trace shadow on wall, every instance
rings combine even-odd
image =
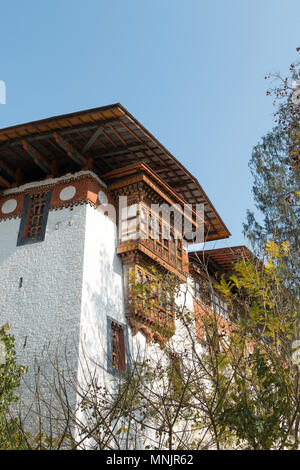
[[[107,316],[112,318],[121,323],[125,323],[125,312],[123,278],[123,269],[121,261],[116,253],[115,247],[111,250],[112,246],[106,247],[104,243],[98,250],[97,257],[88,261],[94,265],[89,273],[96,273],[96,277],[90,274],[88,278],[83,281],[83,298],[81,328],[81,341],[84,346],[85,352],[92,360],[93,362],[106,368],[107,357],[106,356],[107,334]]]

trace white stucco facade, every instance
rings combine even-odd
[[[17,247],[17,241],[20,224],[20,217],[0,220],[0,324],[9,324],[16,341],[16,347],[19,363],[30,367],[25,379],[29,382],[33,380],[33,365],[36,360],[46,374],[49,367],[49,355],[54,359],[59,345],[62,363],[66,363],[65,351],[67,355],[68,366],[82,381],[89,358],[89,367],[97,369],[97,373],[103,380],[110,379],[111,375],[107,373],[107,316],[126,326],[125,305],[125,290],[122,260],[116,253],[117,241],[117,228],[116,221],[109,217],[101,210],[88,204],[82,204],[49,211],[44,241]],[[133,338],[128,327],[128,344],[131,356],[144,347],[145,339],[140,332]],[[45,185],[44,181],[7,191],[5,195],[41,188]],[[65,181],[61,178],[49,182],[54,185]]]
[[[63,339],[67,338],[78,343],[82,289],[83,265],[86,211],[86,206],[78,206],[72,210],[50,211],[48,218],[45,241],[38,243],[16,247],[20,223],[20,218],[0,221],[0,310],[0,323],[9,323],[16,340],[17,353],[24,364],[29,365],[36,355],[41,361],[41,353],[50,343],[55,347],[59,338]]]

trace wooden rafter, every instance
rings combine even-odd
[[[165,167],[157,167],[153,168],[154,171],[159,174],[166,173],[164,172],[170,171],[170,166],[169,168],[164,166]]]
[[[102,141],[99,136],[97,139],[97,141],[100,145],[102,148],[107,149],[107,147]]]
[[[186,182],[176,185],[177,184],[172,184],[172,188],[177,191],[184,189],[187,186],[188,182]]]
[[[16,187],[20,186],[22,184],[23,180],[23,171],[22,167],[18,167],[16,173],[15,183]]]
[[[74,148],[72,144],[71,144],[67,141],[60,135],[55,132],[54,131],[53,136],[57,144],[66,152],[69,157],[79,165],[82,166],[86,166],[87,164],[87,159],[80,154],[77,149]]]
[[[133,151],[140,151],[144,150],[144,145],[139,144],[136,144],[132,145],[128,145],[125,149],[124,146],[120,146],[116,149],[108,152],[106,150],[105,152],[101,151],[101,153],[99,152],[96,153],[96,158],[98,158],[98,156],[106,157],[110,157],[119,156],[123,154],[128,154]]]
[[[11,185],[6,179],[1,176],[0,177],[0,185],[3,189],[3,187],[5,188],[9,188]]]
[[[110,136],[106,133],[104,129],[102,130],[103,134],[106,138],[113,146],[113,147],[117,147],[117,145]]]
[[[82,154],[84,154],[96,141],[102,132],[103,128],[103,125],[101,125],[95,130],[90,138],[85,145],[82,150]]]
[[[101,124],[93,133],[88,141],[85,145],[82,150],[82,154],[86,153],[86,151],[97,141],[104,147],[102,148],[107,148],[99,138],[102,133],[109,140],[112,145],[116,147],[117,146],[113,140],[106,134],[104,129],[105,125],[109,124],[110,123],[119,122],[119,119],[113,118],[114,119],[110,119],[106,120],[105,124]],[[111,125],[107,126],[114,132],[121,141],[127,145],[123,138],[119,135]],[[95,120],[91,118],[91,122],[95,122]]]
[[[43,155],[41,155],[39,151],[30,144],[24,139],[22,139],[22,145],[24,149],[32,158],[38,167],[39,166],[47,175],[51,172],[51,167],[50,165]]]
[[[56,154],[60,155],[60,154],[64,155],[64,152],[62,148],[55,143],[57,142],[55,142],[49,138],[48,137],[47,142],[49,142],[51,146],[55,148],[56,152]],[[51,137],[53,138],[53,134]]]
[[[110,128],[117,137],[123,144],[125,146],[127,146],[127,143],[123,138],[112,125],[107,126]]]
[[[143,140],[133,131],[121,120],[119,118],[119,123],[131,134],[134,138],[140,142],[143,142]]]
[[[16,175],[15,171],[14,171],[6,164],[2,161],[0,159],[0,169],[4,170],[6,173],[14,179],[15,179]]]

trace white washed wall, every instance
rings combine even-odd
[[[17,247],[17,238],[21,219],[8,220],[0,222],[0,323],[11,323],[11,331],[15,336],[18,355],[23,363],[30,364],[35,355],[42,361],[41,351],[48,344],[55,346],[59,338],[78,342],[79,322],[80,318],[82,275],[85,228],[85,206],[76,206],[73,210],[67,209],[49,212],[45,241]],[[19,279],[23,277],[23,286],[19,289]]]
[[[91,358],[99,372],[105,370],[104,377],[112,378],[106,374],[107,364],[107,316],[122,324],[126,324],[125,305],[125,269],[122,264],[121,258],[116,254],[117,240],[117,225],[101,211],[87,206],[86,229],[83,268],[82,303],[81,308],[80,343],[81,354],[80,359],[83,365],[86,358]],[[132,338],[131,329],[127,328],[130,353],[135,356],[137,352],[145,343],[145,338],[140,334]]]
[[[54,357],[55,349],[60,341],[61,351],[67,345],[67,358],[73,372],[83,384],[90,381],[85,359],[90,358],[88,365],[93,374],[95,368],[99,379],[102,383],[112,386],[115,380],[107,370],[107,316],[126,325],[125,306],[125,270],[120,257],[116,254],[117,238],[117,227],[114,221],[104,215],[102,211],[85,204],[73,207],[49,212],[45,241],[17,247],[20,219],[13,219],[0,222],[0,324],[7,323],[11,324],[11,331],[16,339],[16,346],[19,362],[30,367],[26,382],[32,381],[33,360],[36,358],[46,374],[50,372],[48,352]],[[158,344],[146,346],[145,336],[140,333],[133,337],[128,327],[129,349],[133,360],[139,355],[141,359],[145,352],[148,357],[158,357],[164,354]],[[177,343],[177,349],[182,350],[185,346],[180,335],[175,335],[171,342]],[[189,294],[178,299],[179,304],[187,300],[187,307],[192,309],[192,298]],[[65,368],[65,359],[61,353],[61,367]],[[23,277],[23,286],[19,289],[19,279]],[[78,349],[80,353],[80,368],[78,361]]]
[[[52,363],[59,356],[59,367],[64,370],[65,375],[76,373],[78,365],[78,357],[76,349],[78,349],[81,300],[82,273],[84,246],[86,206],[77,206],[72,209],[65,209],[49,212],[45,240],[42,242],[16,247],[20,219],[7,220],[0,222],[0,324],[7,323],[11,324],[11,331],[15,338],[18,363],[29,367],[20,390],[22,398],[22,411],[24,415],[34,399],[32,391],[38,374],[39,380],[39,395],[48,402],[54,394],[52,385],[55,374]],[[28,426],[37,433],[35,412],[31,412],[26,421]],[[75,394],[69,390],[68,395],[71,404],[75,404]],[[19,281],[22,276],[24,284],[19,289]],[[46,432],[49,419],[43,425]],[[47,413],[46,408],[43,413]]]
[[[114,222],[97,209],[87,206],[86,211],[86,228],[84,248],[82,294],[80,336],[81,360],[83,365],[86,358],[90,357],[94,362],[94,366],[101,370],[106,369],[107,361],[106,351],[107,341],[107,315],[119,322],[125,323],[123,273],[121,260],[116,253],[116,226]]]

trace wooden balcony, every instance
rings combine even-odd
[[[117,253],[120,255],[128,255],[131,253],[139,252],[146,256],[159,265],[175,274],[184,281],[186,281],[189,270],[188,259],[187,253],[181,249],[179,256],[176,245],[176,242],[168,241],[168,245],[165,246],[157,240],[148,238],[139,238],[135,240],[122,241],[117,248]]]
[[[141,301],[140,303],[138,298],[137,300],[133,302],[130,309],[136,320],[140,322],[145,323],[156,329],[161,332],[167,330],[173,331],[175,326],[174,319],[174,313],[163,308],[144,308]]]

